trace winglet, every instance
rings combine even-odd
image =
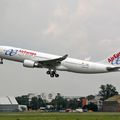
[[[61,61],[66,59],[68,56],[68,54],[64,55],[62,58],[61,56]]]

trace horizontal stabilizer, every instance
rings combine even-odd
[[[115,71],[119,71],[120,69],[120,67],[107,67],[107,70],[111,72]]]

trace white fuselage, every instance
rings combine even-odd
[[[55,59],[60,57],[60,56],[48,54],[34,51],[18,48],[5,46],[4,46],[0,46],[0,58],[14,61],[21,62],[23,63],[25,59],[26,60],[39,61]],[[105,64],[93,62],[81,60],[70,58],[66,58],[66,59],[62,61],[60,65],[56,66],[55,67],[56,70],[66,71],[78,73],[104,73],[108,72],[107,67],[112,67],[112,65]],[[13,50],[12,52],[10,51]]]

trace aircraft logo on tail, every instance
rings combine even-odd
[[[112,56],[108,58],[108,62],[114,65],[120,65],[120,52],[117,53]]]

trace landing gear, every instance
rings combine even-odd
[[[59,74],[55,74],[55,77],[59,77]]]
[[[50,77],[59,77],[59,74],[55,73],[57,72],[53,70],[49,70],[46,72],[49,76],[50,74]]]
[[[47,71],[46,74],[50,75],[50,71]]]
[[[3,64],[3,59],[0,59],[0,64]]]
[[[50,77],[54,77],[54,74],[50,74]]]

